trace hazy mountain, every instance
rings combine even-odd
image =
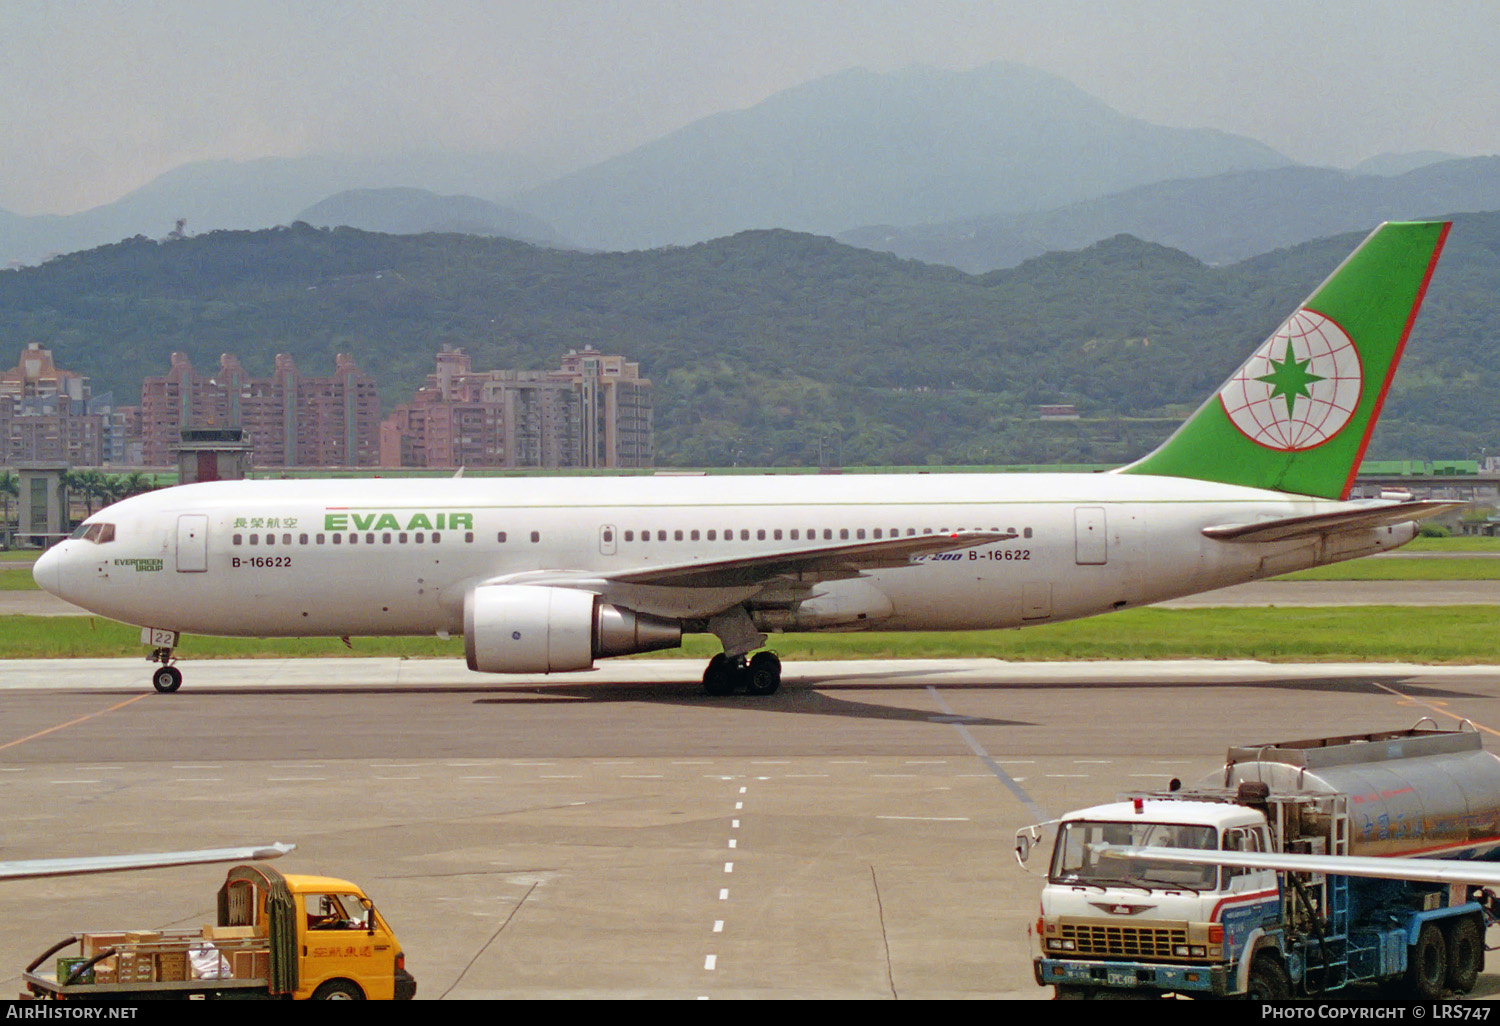
[[[178,219],[185,219],[189,234],[222,229],[255,229],[290,223],[300,211],[335,193],[356,188],[417,187],[443,192],[460,192],[498,199],[537,180],[536,171],[503,154],[419,154],[366,158],[323,155],[297,158],[268,158],[250,161],[204,161],[178,167],[114,202],[72,215],[0,216],[0,266],[36,262],[52,255],[84,249],[139,235],[160,239],[172,231]]]
[[[1464,155],[1432,150],[1423,150],[1405,153],[1387,153],[1376,155],[1358,163],[1348,170],[1352,173],[1390,176],[1403,174],[1419,168],[1442,162],[1465,159]]]
[[[470,196],[441,196],[416,188],[347,190],[323,200],[298,214],[296,219],[320,227],[343,226],[390,234],[455,233],[502,237],[551,246],[564,245],[549,226],[536,219],[488,201]]]
[[[1288,167],[1158,183],[1040,213],[959,220],[943,224],[909,227],[873,226],[840,234],[841,242],[959,268],[974,273],[1010,266],[1052,250],[1081,248],[1123,232],[1167,245],[1213,264],[1228,263],[1282,247],[1343,232],[1367,230],[1384,220],[1419,218],[1449,211],[1500,210],[1500,156],[1449,160],[1395,176],[1364,175],[1324,168]]]
[[[747,110],[717,114],[613,159],[522,194],[513,204],[553,225],[580,244],[603,249],[631,249],[690,243],[750,228],[776,227],[830,234],[863,224],[932,222],[979,214],[1046,209],[1156,181],[1291,164],[1290,160],[1256,141],[1211,130],[1165,128],[1123,115],[1064,80],[1024,66],[998,62],[966,73],[916,67],[887,75],[856,68],[786,90]]]

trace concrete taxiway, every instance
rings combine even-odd
[[[181,692],[155,695],[142,660],[0,662],[0,857],[11,859],[282,840],[299,844],[282,869],[345,876],[364,884],[398,932],[423,998],[579,997],[1044,998],[1030,978],[1030,940],[1040,881],[1018,870],[1010,853],[1015,829],[1071,808],[1213,771],[1229,744],[1408,726],[1425,716],[1448,728],[1466,721],[1500,743],[1500,667],[1229,663],[1006,664],[987,659],[787,664],[780,693],[761,699],[704,697],[696,664],[675,660],[617,660],[590,674],[512,680],[477,675],[450,661],[350,659],[188,662]],[[0,884],[0,993],[14,993],[22,964],[75,929],[180,927],[210,920],[222,869],[211,866]],[[1479,995],[1500,993],[1499,971],[1482,978]]]

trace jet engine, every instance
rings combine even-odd
[[[476,588],[466,599],[464,611],[465,647],[468,665],[472,670],[495,673],[548,673],[591,669],[595,659],[675,647],[682,643],[680,622],[618,607],[587,591],[556,587],[525,585],[493,585]]]

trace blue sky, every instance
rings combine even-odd
[[[489,0],[322,2],[315,0],[4,0],[0,19],[0,208],[23,214],[72,212],[112,200],[186,161],[327,153],[448,150],[513,152],[540,175],[566,171],[627,150],[716,111],[751,106],[779,90],[857,65],[887,72],[914,63],[962,69],[1001,59],[1028,64],[1063,76],[1123,112],[1166,125],[1218,128],[1255,137],[1299,161],[1345,167],[1376,153],[1434,149],[1470,154],[1500,152],[1500,4],[1490,0],[1232,0]]]

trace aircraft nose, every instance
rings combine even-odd
[[[33,565],[32,571],[34,580],[41,589],[57,597],[62,597],[62,554],[59,550],[62,546],[55,546],[41,554]]]

